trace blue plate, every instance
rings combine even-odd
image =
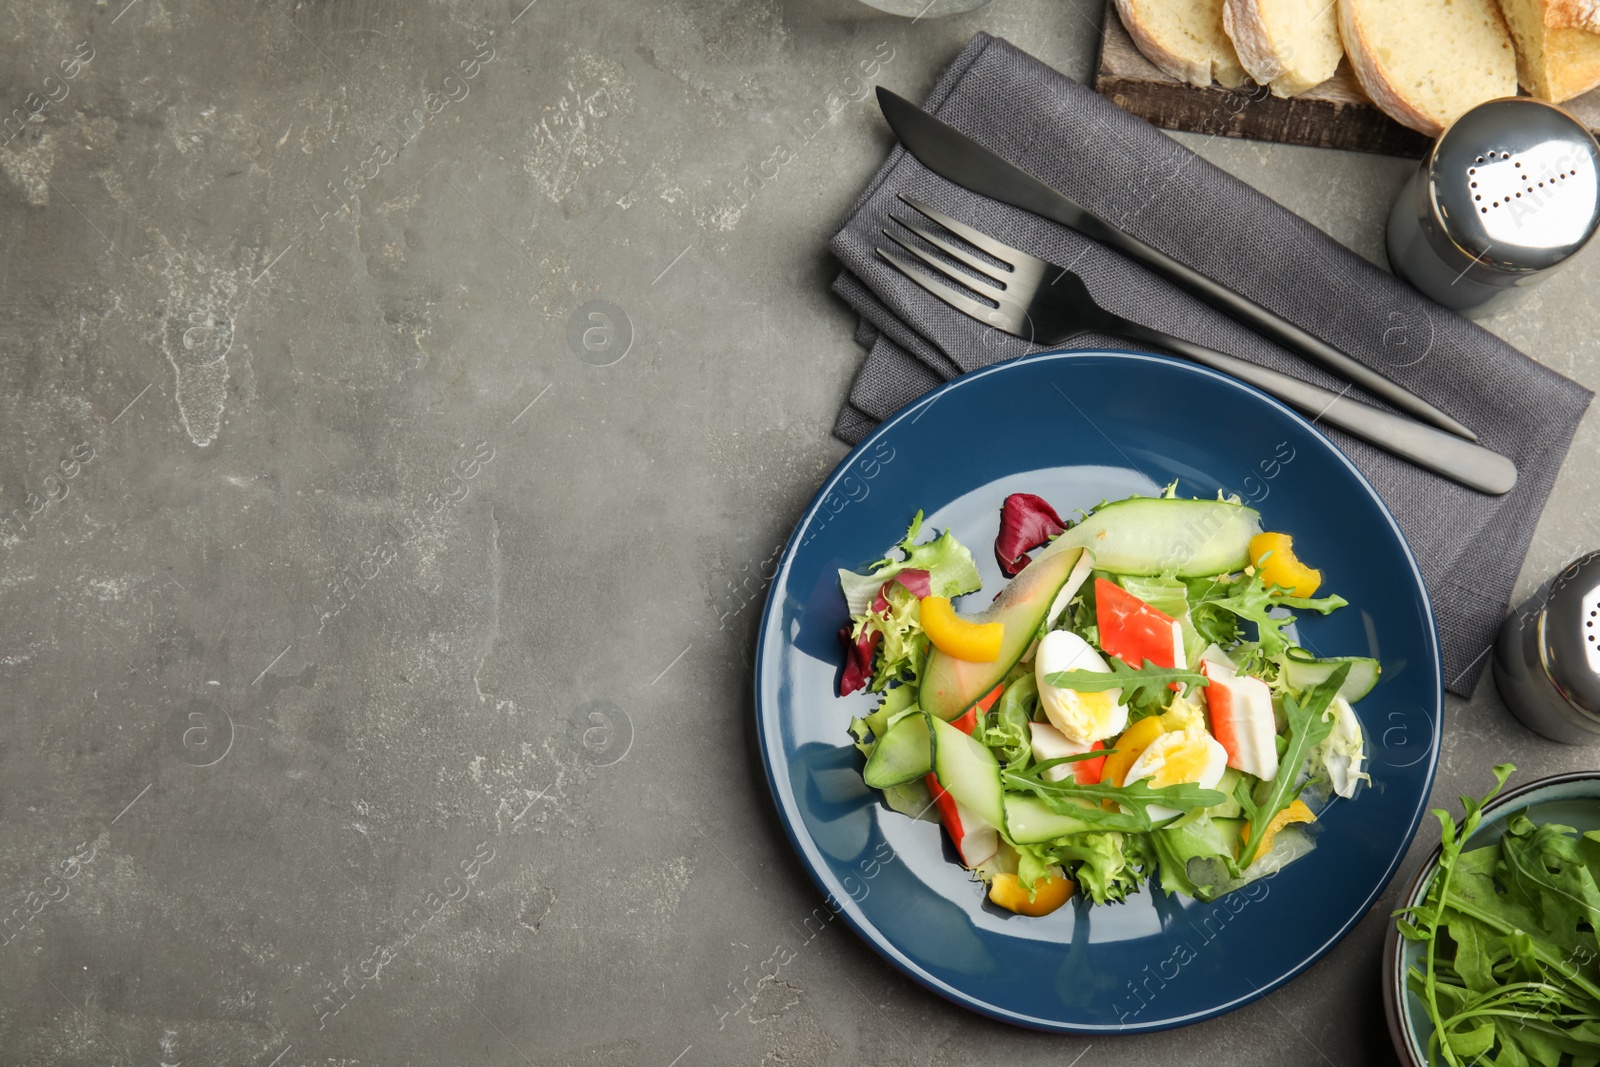
[[[1317,430],[1282,404],[1228,377],[1163,357],[1121,352],[1071,352],[1029,357],[962,376],[929,394],[873,431],[823,485],[791,537],[762,616],[755,677],[758,736],[771,790],[793,846],[833,908],[878,952],[913,978],[956,1003],[997,1019],[1045,1030],[1080,1033],[1149,1031],[1201,1021],[1241,1006],[1290,980],[1334,946],[1372,905],[1397,868],[1424,812],[1439,752],[1442,692],[1437,636],[1421,577],[1396,524],[1365,479]],[[1300,642],[1320,654],[1365,654],[1382,660],[1382,682],[1356,707],[1367,735],[1372,783],[1323,814],[1314,852],[1274,876],[1208,904],[1147,889],[1125,904],[1093,908],[1079,900],[1045,918],[1018,917],[995,908],[957,862],[938,825],[894,813],[864,783],[846,726],[877,703],[866,693],[836,696],[841,657],[836,631],[848,621],[836,571],[861,568],[899,539],[918,508],[928,515],[924,530],[949,528],[974,552],[985,589],[965,599],[964,610],[980,609],[1005,582],[992,555],[1000,502],[1011,491],[1039,493],[1065,515],[1107,499],[1154,493],[1175,478],[1183,496],[1235,492],[1261,511],[1266,529],[1287,531],[1351,607],[1302,622]]]

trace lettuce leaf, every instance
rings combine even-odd
[[[1333,792],[1340,797],[1349,798],[1353,796],[1359,782],[1372,780],[1362,769],[1366,758],[1363,735],[1359,721],[1349,703],[1342,697],[1335,697],[1330,706],[1332,728],[1327,738],[1313,749],[1313,766],[1326,777]]]
[[[876,630],[869,632],[857,632],[857,624],[847,624],[837,632],[840,642],[844,649],[845,661],[838,685],[839,696],[847,696],[867,686],[872,679],[872,665],[882,634]]]
[[[866,613],[884,584],[904,570],[927,571],[930,595],[953,597],[976,591],[982,583],[970,551],[947,530],[934,540],[923,544],[914,543],[921,533],[923,514],[918,510],[903,540],[893,547],[886,557],[870,564],[868,574],[841,569],[838,573],[850,614],[857,617]],[[904,554],[904,558],[894,558],[897,551]]]
[[[939,817],[934,807],[932,796],[923,779],[918,779],[911,782],[889,787],[882,791],[886,802],[891,809],[910,818],[939,823]]]
[[[881,739],[886,733],[891,722],[903,712],[916,707],[917,688],[910,686],[897,686],[887,690],[878,708],[863,720],[875,739]]]
[[[919,678],[928,653],[929,643],[920,623],[920,600],[907,586],[894,582],[888,585],[880,599],[881,609],[870,610],[855,618],[847,640],[856,648],[877,646],[876,668],[871,677],[870,690],[880,693],[894,683],[907,684]],[[846,671],[856,665],[853,657]]]
[[[997,561],[1006,577],[1014,577],[1031,562],[1028,551],[1045,543],[1065,531],[1068,527],[1047,501],[1033,494],[1015,493],[1006,497],[1002,506],[999,528],[994,547]]]
[[[1031,758],[1031,714],[1037,703],[1037,684],[1032,671],[1019,675],[1008,685],[991,713],[983,717],[978,738],[996,754],[1005,769],[1020,769],[1025,767]]]
[[[1145,879],[1149,863],[1143,835],[1114,832],[1094,832],[1072,835],[1041,845],[1019,845],[1018,879],[1026,887],[1031,888],[1035,879],[1043,875],[1051,865],[1060,865],[1077,884],[1081,893],[1096,904],[1121,902],[1129,895],[1138,891]]]
[[[1202,815],[1149,835],[1162,888],[1169,894],[1181,894],[1198,900],[1212,900],[1218,894],[1216,888],[1238,876],[1239,869],[1233,857],[1232,848],[1238,832],[1226,833],[1222,824]]]

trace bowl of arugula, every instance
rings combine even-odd
[[[1505,764],[1495,767],[1496,786],[1483,798],[1462,797],[1463,816],[1459,822],[1439,809],[1443,840],[1403,895],[1385,949],[1385,1004],[1390,1032],[1401,1061],[1409,1065],[1539,1065],[1543,1067],[1584,1067],[1600,1061],[1600,770],[1551,776],[1501,792],[1514,767]]]

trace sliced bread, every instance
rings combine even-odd
[[[1224,0],[1223,24],[1244,69],[1256,82],[1270,87],[1275,96],[1289,97],[1303,93],[1333,76],[1344,53],[1338,25],[1337,0]]]
[[[1432,137],[1461,115],[1479,102],[1516,94],[1516,58],[1511,39],[1495,0],[1339,0],[1340,34],[1358,80],[1377,106],[1399,122]]]
[[[1214,80],[1229,89],[1244,85],[1247,76],[1223,27],[1222,18],[1223,0],[1115,0],[1115,6],[1123,24],[1142,54],[1167,75],[1196,86],[1209,86]]]
[[[1519,82],[1533,96],[1553,102],[1564,101],[1600,85],[1600,3],[1595,0],[1500,0],[1500,6],[1517,45]]]

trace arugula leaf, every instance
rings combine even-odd
[[[1570,953],[1583,949],[1593,952],[1600,948],[1596,931],[1600,931],[1600,890],[1580,854],[1574,828],[1554,824],[1536,825],[1520,813],[1508,819],[1501,842],[1502,863],[1496,871],[1509,894],[1527,901],[1538,911],[1539,926],[1563,952]]]
[[[1202,673],[1185,669],[1157,667],[1151,660],[1146,659],[1142,668],[1134,668],[1114,656],[1106,659],[1112,671],[1108,673],[1080,669],[1052,673],[1045,678],[1047,684],[1080,692],[1092,692],[1121,689],[1118,704],[1128,704],[1130,700],[1165,699],[1167,687],[1174,682],[1189,685],[1207,686],[1210,682]]]
[[[1281,756],[1278,773],[1272,781],[1261,784],[1261,799],[1251,798],[1252,802],[1246,809],[1250,823],[1249,833],[1243,843],[1238,861],[1241,868],[1248,868],[1255,858],[1270,822],[1298,797],[1301,787],[1297,780],[1313,749],[1328,737],[1334,724],[1327,712],[1349,672],[1349,664],[1339,664],[1323,682],[1304,692],[1304,705],[1291,693],[1285,693],[1282,701],[1286,722],[1284,733],[1287,743]]]
[[[1202,635],[1226,647],[1237,633],[1237,623],[1226,618],[1230,616],[1256,623],[1259,644],[1267,656],[1275,656],[1287,649],[1291,642],[1282,632],[1284,627],[1295,621],[1292,614],[1273,615],[1274,608],[1312,610],[1326,614],[1349,603],[1337,594],[1315,599],[1283,595],[1281,587],[1266,587],[1258,571],[1228,583],[1218,582],[1209,589],[1191,611],[1194,624]],[[1229,637],[1226,642],[1218,637]]]
[[[1594,924],[1600,905],[1585,841],[1569,828],[1551,824],[1539,826],[1520,813],[1507,819],[1499,842],[1469,851],[1463,850],[1481,824],[1482,808],[1502,789],[1513,768],[1508,763],[1495,767],[1496,785],[1483,799],[1461,798],[1465,816],[1459,825],[1443,810],[1434,811],[1441,824],[1441,857],[1421,903],[1396,913],[1399,932],[1409,941],[1427,944],[1424,968],[1409,971],[1406,984],[1423,1001],[1434,1027],[1427,1054],[1457,1067],[1478,1062],[1549,1067],[1595,1063],[1600,1057],[1600,951]]]
[[[1042,777],[1044,770],[1081,759],[1101,756],[1103,751],[1045,761],[1021,772],[1006,770],[1002,772],[1002,784],[1013,791],[1033,793],[1059,814],[1070,815],[1099,829],[1138,833],[1154,830],[1159,826],[1147,809],[1152,804],[1184,812],[1221,803],[1227,798],[1221,793],[1188,782],[1157,788],[1144,779],[1123,786],[1081,784],[1070,780],[1050,781]],[[1104,800],[1112,800],[1120,810],[1108,811],[1101,806]],[[1092,806],[1082,805],[1083,800],[1092,801]],[[1165,825],[1173,819],[1165,819],[1159,825]]]

